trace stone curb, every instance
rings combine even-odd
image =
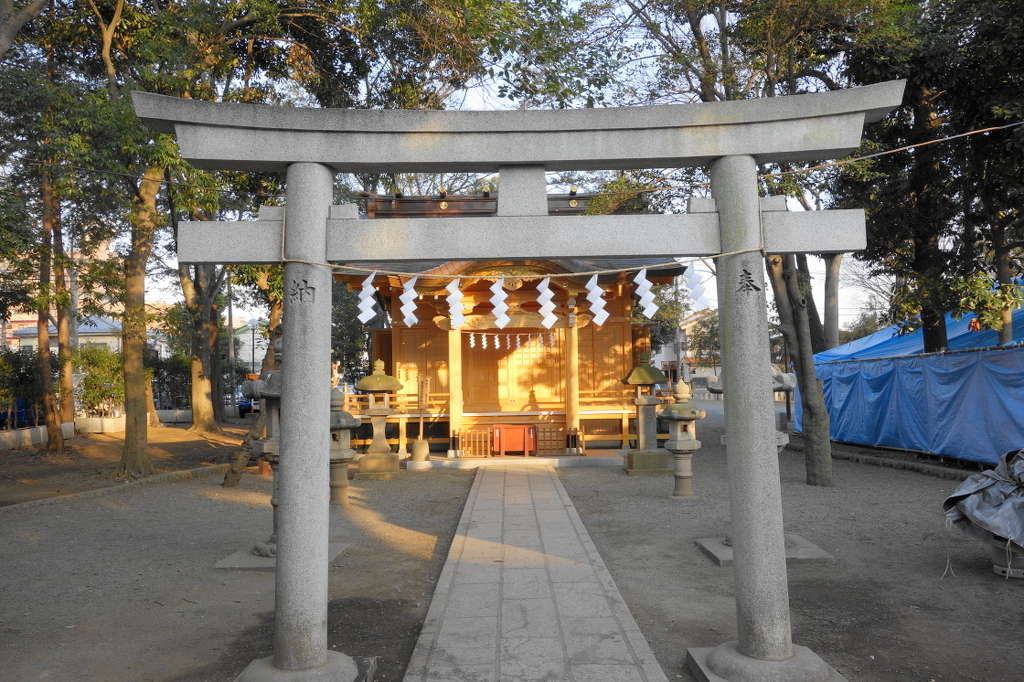
[[[68,501],[97,497],[141,486],[211,477],[228,470],[230,464],[219,464],[157,474],[145,478],[74,493],[53,496],[0,507],[0,514],[10,510],[21,509],[33,506],[40,506]]]
[[[919,462],[843,451],[834,447],[832,451],[833,458],[853,462],[901,470],[911,471],[940,478],[954,480],[964,480],[975,472],[967,471]],[[795,443],[791,441],[787,448],[795,452],[803,452],[803,443]]]

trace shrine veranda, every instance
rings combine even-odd
[[[284,366],[281,401],[280,512],[276,582],[274,656],[254,661],[239,680],[354,679],[354,663],[345,655],[327,650],[328,488],[331,263],[357,265],[383,261],[460,261],[631,258],[716,257],[725,389],[727,459],[735,568],[738,638],[713,649],[690,649],[689,658],[693,671],[706,680],[840,680],[823,658],[792,643],[774,416],[771,401],[763,259],[764,253],[839,252],[864,248],[864,218],[861,210],[790,213],[773,201],[758,199],[757,163],[837,158],[858,148],[864,126],[900,104],[905,83],[898,81],[828,93],[708,104],[559,111],[488,112],[328,110],[201,102],[133,92],[135,112],[155,130],[176,133],[182,157],[200,168],[285,172],[288,206],[266,212],[255,222],[182,224],[179,229],[179,260],[184,263],[283,263],[285,267]],[[681,167],[710,166],[712,200],[693,201],[687,215],[600,216],[549,215],[544,173],[551,171]],[[498,173],[500,188],[494,217],[361,219],[352,206],[331,206],[336,172],[456,172]]]

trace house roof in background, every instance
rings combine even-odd
[[[121,333],[121,326],[119,322],[113,318],[103,317],[86,317],[79,322],[78,335],[108,335]],[[33,326],[20,329],[13,332],[13,337],[26,338],[24,337],[32,338],[38,335],[37,326]],[[50,335],[55,335],[57,332],[55,326],[49,323],[48,328]]]

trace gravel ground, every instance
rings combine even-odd
[[[273,572],[216,570],[213,563],[270,535],[269,480],[247,475],[239,488],[223,489],[218,478],[135,488],[81,500],[70,499],[47,507],[9,508],[0,512],[0,658],[4,680],[97,680],[107,681],[190,680],[232,680],[251,659],[272,653]],[[352,481],[349,505],[332,513],[332,539],[352,544],[331,564],[330,646],[353,655],[381,657],[377,682],[400,681],[416,639],[473,476],[471,470],[405,474],[395,481]]]
[[[796,565],[788,570],[795,642],[811,647],[852,681],[865,680],[941,682],[950,681],[998,682],[1024,680],[1024,650],[1020,639],[1024,626],[1024,581],[1008,581],[993,574],[987,546],[957,530],[945,528],[940,503],[958,483],[920,474],[836,460],[834,488],[815,488],[804,485],[802,455],[786,452],[781,459],[786,530],[803,536],[836,556],[833,565]],[[628,477],[615,469],[560,469],[560,476],[639,625],[670,679],[692,679],[682,668],[686,647],[707,647],[735,638],[735,611],[732,569],[716,567],[694,544],[696,538],[724,535],[729,521],[724,449],[717,445],[722,431],[721,403],[708,402],[709,416],[697,430],[704,447],[695,458],[697,496],[686,501],[670,499],[670,477]],[[945,575],[948,559],[955,574]]]

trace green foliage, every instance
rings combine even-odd
[[[359,311],[357,307],[358,297],[356,291],[350,291],[343,282],[333,282],[332,330],[331,334],[332,350],[332,361],[339,364],[339,372],[345,381],[353,381],[367,373],[368,368],[366,355],[369,343],[369,335],[357,317]]]
[[[1000,330],[1004,327],[1002,315],[1003,311],[1014,310],[1024,305],[1024,289],[1018,283],[998,284],[993,282],[991,278],[982,273],[975,274],[954,284],[954,290],[960,297],[956,318],[959,319],[968,312],[976,313],[978,322],[983,328]]]
[[[1024,223],[1020,209],[1024,191],[1024,127],[918,148],[912,152],[879,157],[836,176],[830,187],[836,206],[862,206],[867,208],[869,236],[864,256],[874,273],[895,276],[892,316],[909,330],[925,325],[927,350],[937,350],[941,337],[930,338],[928,326],[941,327],[944,312],[966,313],[974,303],[989,311],[994,303],[981,294],[978,282],[999,273],[1003,285],[1020,272],[1020,252],[1024,244]],[[909,40],[854,45],[849,53],[849,73],[857,82],[868,83],[893,78],[908,78],[904,107],[868,130],[868,141],[862,152],[914,144],[975,129],[1001,125],[1024,118],[1024,56],[1019,49],[1024,30],[1018,3],[1010,0],[949,0],[917,6]]]
[[[721,361],[721,346],[719,328],[719,315],[717,310],[695,324],[689,333],[687,339],[688,347],[695,357],[701,360],[703,364],[718,365]]]
[[[679,332],[681,320],[691,311],[691,301],[681,291],[671,284],[655,284],[652,288],[658,309],[653,318],[649,320],[641,314],[638,307],[633,309],[633,325],[649,325],[652,352],[657,353],[662,347],[675,343]]]
[[[74,362],[77,372],[82,375],[76,387],[76,397],[83,410],[90,416],[108,416],[116,409],[120,408],[124,400],[124,381],[121,363],[121,355],[103,346],[83,346],[74,353]]]
[[[5,411],[17,402],[22,401],[29,407],[36,405],[42,400],[41,384],[37,370],[38,366],[36,352],[31,350],[0,349],[0,411]],[[51,366],[56,367],[55,361]]]
[[[840,344],[845,344],[858,339],[862,338],[888,326],[888,322],[876,311],[872,310],[864,310],[845,329],[841,329],[839,333],[839,340]]]
[[[170,350],[170,356],[178,358],[187,358],[191,355],[192,337],[192,318],[184,303],[176,303],[160,313],[159,318],[160,329]]]
[[[157,409],[187,409],[190,405],[190,394],[191,370],[188,357],[176,355],[166,358],[159,357],[155,352],[150,351],[146,353],[145,362],[147,372],[151,373],[154,389],[154,399]]]

